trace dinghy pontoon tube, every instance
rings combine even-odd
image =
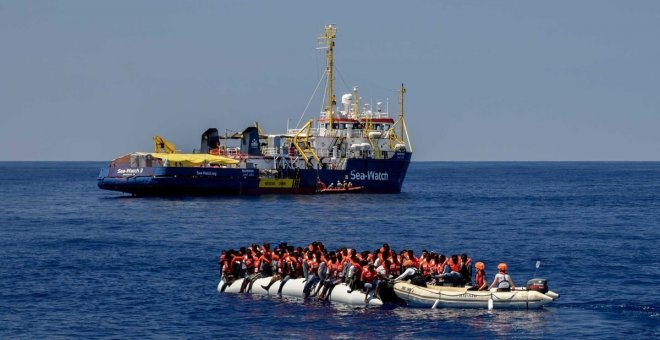
[[[491,300],[492,308],[499,309],[530,309],[541,308],[542,306],[559,298],[559,294],[549,291],[545,293],[535,290],[531,290],[524,288],[515,289],[507,292],[499,292],[495,289],[488,291],[473,291],[463,287],[431,286],[424,287],[411,284],[412,283],[402,281],[394,284],[394,291],[397,296],[405,301],[408,305],[418,307],[445,308],[445,307],[464,308],[489,308],[489,300]]]
[[[344,283],[338,283],[329,294],[328,301],[335,303],[340,303],[352,305],[371,306],[380,306],[384,303],[374,295],[376,290],[370,291],[366,301],[365,300],[365,294],[359,290],[355,290],[349,293],[349,287]],[[271,277],[262,278],[256,279],[251,286],[248,284],[244,291],[246,293],[265,295],[278,295],[281,281],[276,281],[266,290],[261,286],[268,286],[271,280]],[[282,287],[280,295],[290,297],[304,298],[303,291],[306,279],[301,278],[297,279],[288,279]],[[225,281],[220,281],[217,288],[219,293],[240,293],[241,288],[245,279],[237,279],[230,285],[225,286]],[[318,283],[311,288],[312,293],[318,288]]]

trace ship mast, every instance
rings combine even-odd
[[[327,96],[328,104],[327,113],[329,121],[329,130],[333,129],[334,120],[334,116],[333,112],[336,101],[333,91],[333,86],[334,76],[333,72],[334,66],[333,54],[334,44],[334,39],[336,36],[336,25],[330,24],[325,26],[323,34],[319,39],[326,44],[325,48],[327,48],[326,53],[326,73],[328,78]]]
[[[401,122],[400,129],[400,135],[402,140],[403,140],[405,127],[404,118],[404,95],[406,92],[406,90],[403,83],[402,82],[399,92],[399,102],[400,106],[399,111],[399,121]]]

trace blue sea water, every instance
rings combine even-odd
[[[97,189],[95,180],[102,162],[0,162],[0,197],[2,201],[0,229],[0,338],[104,337],[115,338],[139,337],[218,338],[249,336],[260,338],[411,338],[577,338],[660,337],[660,248],[660,162],[611,163],[603,162],[574,163],[478,163],[412,162],[402,194],[382,195],[360,195],[181,198],[136,198]],[[551,289],[562,294],[559,300],[543,309],[530,311],[413,309],[404,307],[358,308],[285,298],[217,294],[218,273],[217,257],[221,249],[235,248],[255,242],[283,240],[300,246],[319,239],[330,247],[352,246],[361,249],[374,249],[386,241],[395,249],[435,250],[447,254],[467,252],[475,260],[484,261],[491,276],[498,261],[508,262],[512,278],[520,285],[533,276],[536,259],[542,262],[537,276],[548,278]]]

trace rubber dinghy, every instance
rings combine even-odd
[[[497,309],[532,309],[539,308],[559,298],[559,294],[551,291],[545,292],[523,288],[519,288],[506,292],[498,292],[496,288],[489,291],[477,291],[469,290],[464,287],[430,286],[423,287],[415,285],[409,282],[396,282],[393,288],[396,295],[405,301],[409,306],[434,308],[443,307],[468,308],[489,308],[489,300],[492,300],[492,308]]]
[[[287,280],[282,287],[281,294],[277,294],[282,281],[278,280],[273,283],[267,291],[261,286],[268,286],[272,277],[266,277],[255,280],[252,285],[248,284],[243,293],[263,295],[279,295],[298,298],[304,298],[303,290],[306,280],[302,278]],[[365,302],[365,294],[359,290],[355,290],[349,293],[349,287],[344,283],[339,283],[333,288],[328,297],[328,301],[335,303],[339,303],[358,306],[379,306],[384,305],[382,301],[374,296],[376,290],[371,290]],[[217,288],[219,293],[240,293],[241,288],[245,279],[237,279],[230,285],[225,285],[225,281],[220,281]],[[311,292],[315,292],[318,287],[318,283],[312,287]]]

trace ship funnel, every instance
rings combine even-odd
[[[208,154],[210,150],[219,147],[219,136],[217,128],[209,128],[202,134],[201,138],[200,153],[204,154]]]
[[[260,138],[258,128],[254,127],[249,127],[243,131],[242,135],[240,151],[243,154],[247,154],[251,156],[257,156],[261,155],[260,146]]]

